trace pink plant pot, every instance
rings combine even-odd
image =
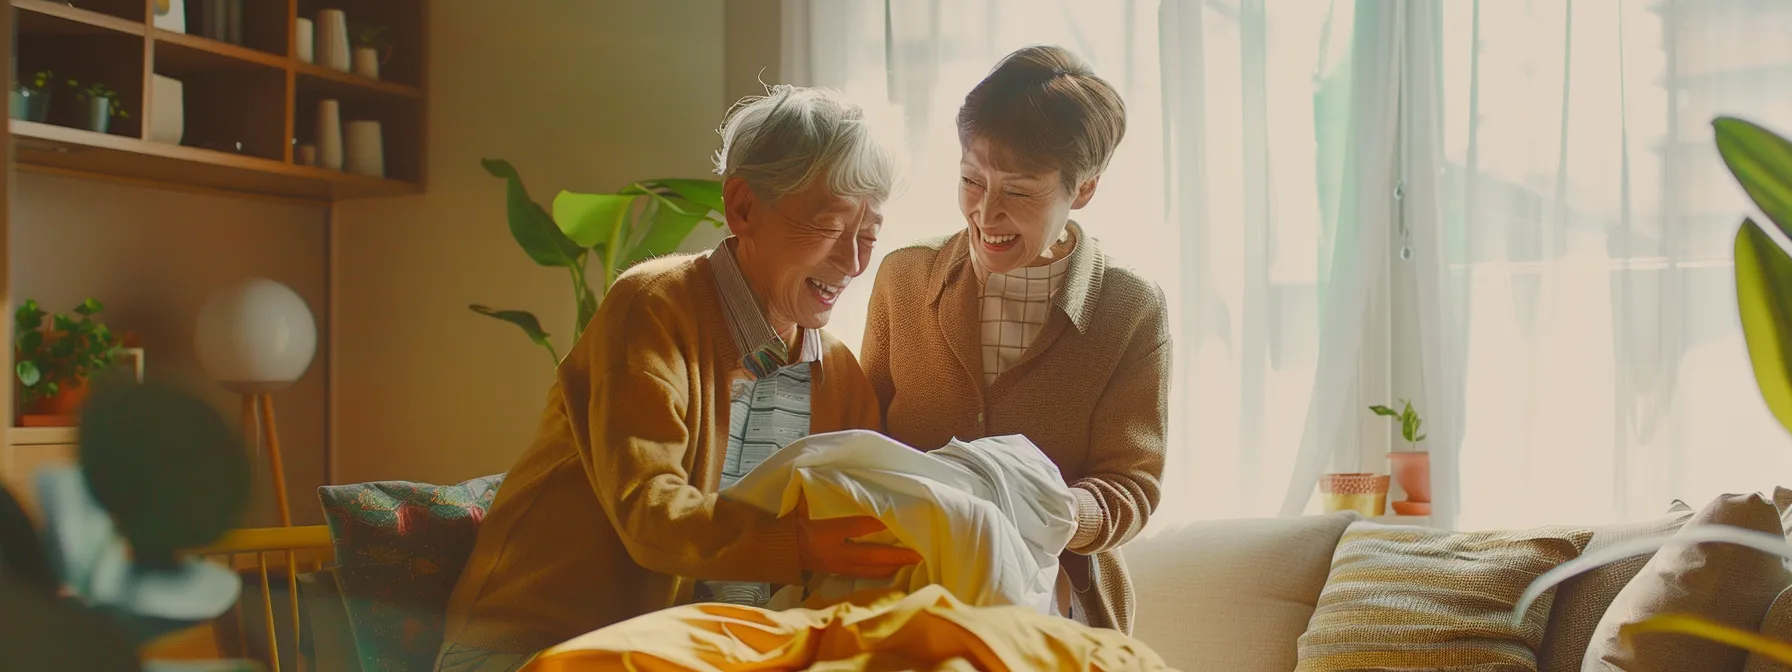
[[[1431,503],[1430,461],[1428,452],[1395,452],[1387,454],[1391,464],[1393,477],[1400,485],[1406,494],[1405,501],[1416,503]]]

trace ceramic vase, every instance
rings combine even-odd
[[[383,148],[381,125],[378,121],[357,120],[345,123],[344,140],[346,148],[346,170],[351,173],[376,177],[384,177]]]
[[[333,9],[326,9],[319,12],[316,22],[316,59],[325,67],[344,72],[351,72],[351,50],[345,11]]]
[[[300,17],[296,19],[294,38],[295,55],[298,60],[304,63],[313,63],[315,42],[314,25],[310,19]]]
[[[1385,511],[1390,482],[1390,476],[1368,473],[1323,474],[1320,479],[1319,488],[1324,500],[1324,509],[1328,514],[1352,509],[1365,517],[1381,516]]]
[[[295,151],[295,163],[299,165],[312,166],[316,166],[318,157],[317,146],[312,144],[301,144],[296,146]]]
[[[358,75],[375,79],[379,79],[380,57],[379,50],[373,47],[357,47],[353,53],[353,72]]]
[[[1391,503],[1396,513],[1402,515],[1428,515],[1430,511],[1431,494],[1429,453],[1425,452],[1395,452],[1388,455],[1392,468],[1394,480],[1399,483],[1406,496],[1404,500]]]
[[[182,81],[167,77],[156,73],[152,78],[151,106],[152,110],[149,139],[156,142],[173,145],[177,145],[182,142],[184,134],[184,86]]]
[[[333,99],[320,100],[316,119],[317,127],[315,137],[318,146],[317,155],[317,165],[328,169],[341,170],[344,164],[344,148],[343,131],[340,119],[340,106],[338,101]]]

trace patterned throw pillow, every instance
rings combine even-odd
[[[504,478],[501,473],[450,486],[394,481],[320,487],[319,493],[333,537],[341,585],[363,669],[398,672],[429,672],[442,642],[444,614],[449,597],[471,553],[478,526]]]
[[[1520,626],[1511,624],[1511,615],[1521,594],[1538,575],[1579,555],[1593,534],[1587,529],[1543,528],[1519,532],[1463,533],[1416,527],[1398,527],[1359,522],[1347,529],[1336,549],[1328,579],[1306,633],[1299,639],[1299,672],[1380,669],[1455,670],[1534,672],[1554,593],[1548,593],[1528,610]]]

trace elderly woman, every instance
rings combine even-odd
[[[1008,55],[967,97],[957,116],[961,153],[959,194],[966,229],[948,237],[920,242],[889,253],[876,278],[861,356],[884,413],[886,434],[912,446],[937,448],[950,440],[1024,434],[1056,464],[1077,498],[1076,532],[1062,558],[1058,605],[1066,614],[1087,624],[1130,632],[1133,594],[1118,548],[1141,531],[1159,499],[1167,424],[1167,381],[1172,357],[1163,294],[1157,286],[1113,262],[1069,215],[1093,199],[1103,171],[1125,132],[1124,105],[1117,92],[1074,55],[1058,47],[1030,47]]]
[[[849,540],[883,528],[875,519],[810,520],[802,512],[776,519],[746,505],[715,494],[792,440],[808,434],[879,426],[877,399],[850,351],[822,330],[840,293],[864,270],[881,224],[881,207],[894,180],[895,162],[866,126],[861,108],[823,90],[781,86],[736,108],[722,129],[723,147],[717,158],[730,237],[708,254],[659,258],[632,268],[617,280],[573,351],[561,363],[533,442],[509,472],[479,530],[474,550],[450,600],[439,671],[517,670],[540,650],[581,634],[691,599],[699,582],[717,597],[751,603],[770,593],[767,584],[799,584],[805,571],[882,578],[920,560],[912,551]]]

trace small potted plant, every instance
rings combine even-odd
[[[15,313],[15,371],[25,403],[22,424],[29,426],[65,426],[74,424],[75,418],[88,393],[89,381],[112,366],[119,353],[119,340],[108,327],[93,318],[104,309],[100,301],[89,298],[74,309],[75,315],[59,314],[51,315],[32,300],[27,300]]]
[[[1431,492],[1430,487],[1428,453],[1418,449],[1416,445],[1427,437],[1421,433],[1422,419],[1409,400],[1401,400],[1404,409],[1398,412],[1389,407],[1379,405],[1368,407],[1375,415],[1393,418],[1400,423],[1402,438],[1408,443],[1409,451],[1388,453],[1394,477],[1406,494],[1406,500],[1392,503],[1395,512],[1401,515],[1428,515],[1430,511]]]
[[[391,48],[386,36],[387,26],[366,24],[357,26],[354,31],[354,49],[352,55],[352,73],[376,79],[380,79],[380,70],[390,57]]]
[[[54,80],[53,71],[43,70],[36,73],[28,80],[19,80],[12,86],[10,102],[11,117],[41,123],[47,121],[49,112],[50,94],[49,84]]]
[[[74,91],[74,98],[77,104],[74,116],[78,127],[100,133],[109,133],[110,123],[113,118],[124,119],[129,118],[129,114],[120,103],[120,95],[101,82],[84,87],[77,81],[72,79],[67,81],[68,87]]]

